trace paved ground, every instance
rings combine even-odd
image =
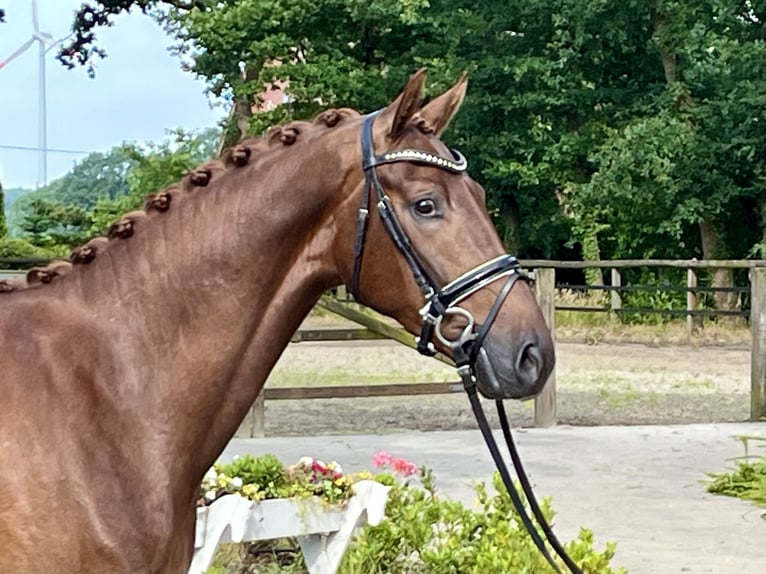
[[[702,483],[707,473],[727,470],[731,458],[742,455],[742,445],[731,438],[742,434],[766,436],[766,422],[675,426],[591,427],[518,430],[516,437],[538,495],[552,497],[557,514],[555,528],[562,540],[569,540],[582,525],[595,531],[597,542],[618,541],[618,551],[613,564],[626,566],[631,574],[761,574],[766,566],[766,511],[736,500],[707,494]],[[274,453],[288,463],[306,455],[338,461],[349,471],[370,468],[373,455],[383,449],[433,469],[443,494],[470,504],[471,497],[470,483],[490,478],[493,466],[478,431],[413,432],[375,435],[270,438],[262,439],[233,439],[223,458],[245,453]]]

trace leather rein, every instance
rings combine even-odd
[[[528,513],[523,500],[514,485],[511,475],[495,440],[479,399],[476,384],[476,361],[480,354],[485,352],[482,345],[502,306],[517,280],[528,280],[515,257],[505,254],[477,266],[442,287],[438,287],[430,276],[397,218],[392,201],[383,188],[376,173],[376,166],[398,162],[408,162],[429,165],[457,174],[465,173],[468,163],[461,153],[453,149],[451,159],[430,152],[411,148],[389,151],[376,156],[373,141],[373,124],[380,111],[365,116],[361,134],[362,156],[365,183],[357,220],[353,273],[350,288],[355,300],[360,301],[359,286],[371,200],[374,196],[378,213],[387,232],[405,259],[426,302],[420,313],[423,319],[420,335],[417,339],[417,349],[421,354],[432,356],[436,352],[433,342],[434,337],[451,349],[457,369],[480,429],[512,502],[536,546],[557,574],[563,573],[548,550],[540,533]],[[544,516],[535,496],[513,439],[502,399],[497,399],[496,405],[503,435],[518,479],[527,502],[547,541],[572,574],[584,574],[561,545]],[[505,281],[483,324],[478,325],[472,315],[457,304],[502,277]],[[448,339],[441,330],[444,319],[452,315],[459,315],[467,320],[467,325],[456,339]]]

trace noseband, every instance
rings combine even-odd
[[[379,155],[375,155],[373,139],[373,124],[380,111],[365,116],[361,135],[362,157],[365,182],[356,228],[353,270],[350,289],[355,299],[360,300],[359,286],[371,197],[374,192],[377,210],[385,229],[405,259],[426,302],[420,312],[422,319],[421,333],[417,340],[417,350],[422,354],[431,356],[435,354],[434,337],[451,350],[460,376],[483,436],[514,505],[535,544],[555,571],[562,574],[527,512],[524,504],[514,485],[493,436],[477,394],[475,366],[484,341],[502,306],[518,279],[526,279],[515,256],[504,254],[475,267],[442,287],[438,287],[424,266],[396,215],[392,202],[380,183],[376,170],[377,166],[399,162],[407,162],[431,166],[456,174],[465,173],[468,162],[460,152],[451,149],[452,158],[446,158],[431,152],[415,149],[392,150]],[[513,440],[502,400],[496,400],[502,429],[516,473],[531,509],[551,546],[573,574],[583,573],[567,554],[548,524],[537,502]],[[458,304],[501,277],[506,279],[483,324],[478,325],[471,313]],[[449,339],[442,331],[443,321],[451,316],[461,316],[468,322],[456,339]]]

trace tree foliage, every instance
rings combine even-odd
[[[128,192],[116,197],[103,196],[98,199],[90,213],[90,233],[95,235],[104,233],[110,224],[126,212],[139,208],[147,195],[180,180],[185,173],[213,156],[219,133],[217,129],[208,129],[198,133],[191,133],[181,130],[171,131],[170,138],[160,143],[150,143],[142,146],[128,145],[122,147],[120,151],[132,159],[132,167],[126,175],[125,181],[128,187]]]
[[[5,197],[2,184],[0,181],[0,238],[7,236],[7,231],[5,211]]]
[[[508,248],[526,257],[739,257],[760,255],[766,226],[766,0],[662,0],[613,2],[585,0],[408,0],[209,0],[194,1],[104,0],[87,2],[78,13],[68,63],[85,63],[97,52],[95,31],[115,15],[134,7],[151,13],[176,39],[175,51],[185,68],[206,80],[212,94],[231,98],[235,112],[229,132],[258,134],[276,123],[308,117],[327,106],[348,106],[370,111],[389,102],[414,68],[429,66],[433,91],[444,88],[464,70],[470,71],[470,95],[445,137],[469,157],[472,174],[487,188],[489,206]],[[284,86],[290,101],[256,115],[266,88]]]
[[[213,128],[197,133],[189,133],[182,130],[173,131],[165,142],[144,145],[124,144],[105,153],[92,153],[76,165],[71,172],[44,187],[21,196],[12,206],[15,235],[51,255],[60,255],[94,235],[103,234],[110,224],[126,212],[139,207],[146,195],[179,180],[189,170],[212,156],[219,132]]]
[[[207,2],[190,0],[100,0],[91,2],[84,2],[75,13],[72,28],[72,38],[60,48],[57,58],[64,66],[70,69],[78,65],[85,66],[91,78],[95,75],[94,60],[97,58],[102,59],[107,56],[107,52],[97,44],[96,31],[100,28],[113,26],[113,19],[123,13],[129,12],[134,8],[146,13],[161,9],[165,6],[169,6],[179,10],[189,10],[195,7],[204,8]]]
[[[423,50],[426,42],[433,41],[435,30],[425,22],[424,10],[428,7],[428,0],[373,0],[363,3],[352,0],[318,0],[312,3],[301,0],[228,0],[209,5],[207,10],[194,9],[189,11],[171,10],[162,20],[178,41],[176,49],[187,69],[208,80],[211,92],[216,95],[228,95],[242,104],[242,113],[250,116],[251,108],[261,106],[264,88],[289,83],[289,101],[271,110],[264,110],[250,119],[249,132],[258,134],[271,126],[293,118],[308,118],[325,107],[342,105],[360,109],[373,109],[388,104],[390,95],[401,87],[412,70],[418,49]]]

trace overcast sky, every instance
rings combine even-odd
[[[99,62],[95,80],[88,77],[85,69],[67,70],[55,60],[53,50],[47,55],[47,88],[48,148],[86,152],[106,150],[125,141],[163,140],[166,130],[177,127],[196,129],[212,126],[224,112],[221,108],[211,108],[202,82],[180,69],[179,62],[166,51],[171,42],[156,23],[137,12],[118,18],[114,27],[99,31],[99,45],[107,50],[108,58]],[[36,45],[0,70],[0,146],[17,146],[36,148],[38,143],[38,51]],[[32,35],[31,0],[0,0],[0,6],[6,9],[7,24],[0,24],[0,61],[4,60]],[[34,151],[14,150],[0,147],[0,179],[4,187],[35,187],[38,180],[38,154]],[[38,0],[40,29],[59,39],[70,32],[73,12],[83,0]],[[48,153],[48,182],[64,174],[83,153],[53,153]]]

